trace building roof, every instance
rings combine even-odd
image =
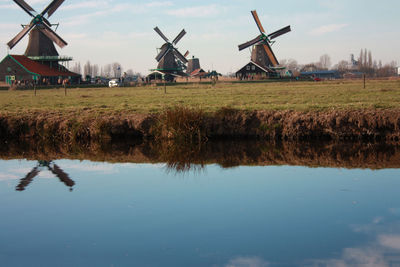
[[[36,74],[40,76],[50,77],[61,76],[82,76],[79,74],[68,71],[65,67],[63,70],[59,70],[40,63],[32,60],[25,56],[21,55],[7,55],[29,72]]]
[[[200,68],[195,70],[189,75],[192,76],[205,76],[206,74],[206,72],[202,69]]]
[[[249,63],[248,63],[237,72],[239,72],[244,69],[244,68],[250,64],[252,64],[256,66],[262,70],[263,71],[267,73],[272,73],[276,72],[274,70],[267,67],[260,66],[260,65],[251,60]]]
[[[301,71],[301,75],[315,75],[313,74],[318,75],[333,75],[338,74],[338,71],[336,70],[320,70],[316,71],[302,72]]]

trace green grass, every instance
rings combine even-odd
[[[171,86],[167,87],[166,95],[162,86],[157,87],[105,88],[68,89],[68,95],[64,96],[64,89],[38,90],[35,98],[33,91],[0,91],[0,108],[2,113],[19,113],[39,111],[49,111],[66,112],[83,110],[106,114],[115,113],[156,113],[173,106],[186,106],[200,108],[206,112],[213,112],[223,107],[228,107],[243,110],[292,110],[303,111],[340,109],[344,110],[351,109],[400,108],[400,80],[372,80],[367,82],[367,88],[363,89],[363,81],[333,81],[316,83],[312,82],[259,83],[255,84],[247,83],[240,84],[236,83],[220,83],[215,86],[194,84]]]

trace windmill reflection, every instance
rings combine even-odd
[[[70,189],[68,190],[73,191],[73,187],[76,183],[70,178],[68,174],[63,171],[60,167],[51,161],[38,161],[38,165],[34,167],[31,172],[30,172],[23,178],[20,181],[16,188],[16,191],[24,191],[26,188],[41,171],[46,168],[57,177],[58,177],[60,181],[66,185]]]

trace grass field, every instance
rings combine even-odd
[[[220,83],[215,86],[194,84],[186,85],[168,86],[166,95],[163,87],[102,88],[80,89],[69,88],[66,97],[63,89],[38,90],[35,97],[33,90],[25,91],[0,91],[0,108],[2,113],[21,113],[37,111],[59,111],[64,112],[84,110],[105,113],[156,113],[168,107],[183,105],[202,109],[207,112],[215,111],[223,107],[229,107],[242,110],[293,110],[302,111],[340,109],[400,108],[400,80],[369,80],[365,90],[362,81],[347,81],[303,82],[240,84]]]

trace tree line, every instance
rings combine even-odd
[[[388,77],[393,76],[397,74],[397,62],[393,61],[389,63],[383,64],[381,60],[374,59],[371,51],[366,49],[361,49],[358,57],[357,58],[353,55],[351,55],[349,60],[341,60],[336,64],[332,66],[331,58],[327,53],[321,56],[319,61],[311,63],[305,64],[298,64],[297,60],[291,59],[287,59],[281,60],[281,66],[286,68],[294,73],[306,72],[310,71],[333,70],[338,70],[341,74],[358,72],[359,73],[365,74],[370,77]]]
[[[93,64],[89,61],[87,61],[82,68],[80,62],[76,62],[71,69],[71,71],[82,75],[83,78],[89,77],[94,78],[94,77],[115,78],[119,78],[125,76],[131,77],[136,75],[141,76],[140,73],[135,73],[131,68],[125,71],[120,63],[116,62],[104,65],[105,66],[100,66],[97,64]]]

